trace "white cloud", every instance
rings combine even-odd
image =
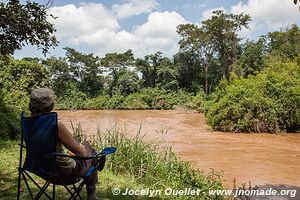
[[[200,21],[203,21],[208,19],[212,17],[213,15],[213,11],[218,10],[220,10],[225,11],[224,7],[219,7],[215,8],[209,9],[205,11],[202,13],[202,17]]]
[[[206,7],[207,5],[203,3],[192,4],[186,3],[188,4],[184,4],[183,7],[183,8],[188,9],[200,9]]]
[[[231,7],[231,12],[236,14],[241,12],[248,14],[252,17],[252,22],[251,26],[253,31],[256,29],[262,29],[277,30],[282,27],[290,25],[299,21],[300,16],[299,11],[292,1],[288,0],[248,0],[248,2],[246,3],[239,2],[239,3]]]
[[[136,28],[133,33],[139,40],[139,48],[144,50],[142,52],[153,53],[156,51],[161,51],[169,55],[175,53],[178,49],[178,45],[179,37],[176,31],[176,27],[180,24],[189,23],[188,21],[184,19],[181,15],[176,12],[170,12],[166,11],[164,12],[155,12],[150,14],[146,23]]]
[[[171,36],[173,37],[177,35],[176,31],[176,27],[180,24],[188,22],[180,15],[176,12],[172,11],[174,12],[164,11],[166,12],[155,12],[150,14],[146,23],[136,28],[135,33],[136,34],[140,36],[161,37],[166,37]]]
[[[241,29],[240,36],[247,38],[251,38],[253,39],[259,35],[264,34],[270,31],[279,30],[280,28],[288,26],[292,24],[300,22],[300,15],[296,5],[294,5],[292,1],[288,0],[248,0],[246,3],[240,2],[234,5],[228,10],[226,10],[222,7],[215,8],[209,9],[203,12],[201,20],[202,21],[211,17],[214,10],[222,10],[228,13],[229,12],[234,14],[238,14],[243,13],[251,15],[252,20],[249,25],[249,29]]]
[[[122,5],[116,4],[115,3],[112,7],[112,11],[118,19],[119,18],[126,18],[130,16],[137,15],[144,13],[149,13],[159,5],[156,0],[127,0],[127,3],[121,4]]]
[[[76,7],[75,5],[71,4],[59,7],[54,7],[50,8],[49,13],[50,13],[57,17],[57,19],[50,18],[49,21],[55,24],[57,31],[56,36],[57,34],[58,39],[66,38],[73,39],[72,37],[76,37],[80,35],[88,34],[92,34],[96,31],[102,29],[116,30],[120,28],[118,21],[114,17],[108,9],[101,4],[91,3],[83,3]]]
[[[70,45],[86,46],[93,50],[95,54],[102,56],[106,53],[111,52],[123,52],[131,48],[136,56],[141,57],[150,53],[154,53],[160,51],[170,56],[178,51],[178,44],[179,38],[175,28],[180,24],[189,22],[176,12],[154,12],[149,15],[147,20],[144,24],[137,26],[131,31],[127,31],[121,28],[116,17],[112,13],[112,11],[108,9],[101,4],[91,3],[84,3],[77,6],[71,4],[59,7],[54,7],[50,10],[52,14],[58,17],[56,20],[52,21],[57,29],[59,39],[68,41]]]

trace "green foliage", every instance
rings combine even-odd
[[[59,108],[63,107],[65,109],[84,109],[85,107],[85,102],[87,98],[86,94],[80,91],[75,85],[71,85],[71,86],[62,97],[58,98],[57,105],[54,105],[58,108]]]
[[[124,99],[124,97],[122,96],[117,95],[112,98],[107,99],[109,100],[105,103],[105,108],[110,109],[117,109],[121,108],[119,106],[123,103]]]
[[[197,110],[201,112],[203,110],[204,98],[204,94],[200,93],[196,96],[192,96],[191,94],[186,92],[182,90],[175,92],[170,92],[157,88],[147,88],[143,89],[139,92],[133,93],[127,96],[115,95],[111,97],[107,95],[102,95],[95,98],[88,98],[82,93],[74,88],[70,90],[70,93],[66,94],[65,98],[59,98],[56,104],[56,109],[173,109],[179,106]]]
[[[190,101],[188,101],[183,105],[187,108],[190,109],[195,110],[202,113],[205,111],[205,104],[206,100],[205,93],[203,92],[198,92],[197,95],[192,97]]]
[[[0,127],[1,125],[0,134],[0,139],[17,139],[19,136],[20,131],[19,122],[19,115],[10,108],[8,108],[5,104],[3,100],[3,93],[1,89],[0,91]]]
[[[49,86],[48,76],[48,72],[46,68],[42,65],[34,61],[17,60],[10,58],[9,60],[1,61],[0,59],[0,65],[2,70],[0,72],[0,84],[4,95],[3,99],[7,106],[13,108],[13,110],[19,111],[26,109],[28,105],[29,99],[29,95],[32,89],[39,87],[45,87]]]
[[[150,109],[172,109],[176,106],[182,106],[191,99],[191,95],[183,91],[171,92],[157,88],[145,88],[138,94],[142,100],[146,103]]]
[[[32,89],[39,87],[45,87],[49,85],[48,76],[48,72],[44,66],[40,64],[35,60],[29,61],[12,59],[12,58],[0,60],[0,66],[2,70],[0,72],[0,84],[1,88],[0,93],[0,122],[1,126],[0,135],[1,138],[6,138],[15,139],[18,137],[20,128],[19,127],[19,116],[20,112],[28,110],[29,96]]]
[[[242,39],[238,37],[237,33],[243,28],[248,28],[248,25],[251,20],[250,16],[243,13],[239,14],[234,14],[230,13],[228,14],[221,10],[215,10],[212,17],[202,22],[203,26],[202,27],[206,33],[210,35],[214,49],[217,53],[216,55],[221,67],[220,70],[221,74],[228,79],[230,72],[230,66],[236,62],[239,55],[239,41]]]
[[[28,44],[35,45],[39,48],[41,48],[43,53],[47,53],[49,48],[52,46],[56,46],[57,42],[54,35],[55,30],[53,25],[46,20],[50,17],[55,18],[51,15],[48,15],[46,7],[35,2],[31,2],[29,1],[24,5],[17,1],[13,0],[9,0],[6,4],[1,2],[0,5],[0,46],[0,55],[4,55],[13,54],[15,50],[21,49],[24,45]]]
[[[116,91],[116,88],[121,89],[119,90],[124,91],[127,93],[131,91],[136,89],[135,83],[134,82],[137,76],[137,75],[132,74],[134,73],[132,72],[127,71],[131,68],[133,68],[134,58],[131,50],[119,54],[117,53],[109,53],[104,56],[106,57],[101,58],[101,64],[106,70],[109,73],[107,79],[108,89],[108,93],[111,98]],[[126,81],[125,78],[127,77],[131,78],[130,79]],[[124,87],[123,83],[125,83],[128,87]],[[120,92],[117,89],[117,93]]]
[[[280,31],[271,32],[266,36],[269,40],[269,44],[268,45],[269,51],[282,57],[289,59],[293,59],[297,57],[300,51],[300,28],[296,25],[295,24],[290,27],[283,29]]]
[[[162,53],[160,52],[156,52],[158,53],[148,55],[143,58],[145,59],[136,59],[136,66],[138,70],[142,73],[142,84],[145,88],[150,87],[154,88],[157,87],[161,89],[172,91],[176,91],[178,88],[178,70],[176,67],[175,63],[170,59],[166,57],[162,57]]]
[[[231,71],[230,66],[236,62],[240,53],[240,46],[239,41],[241,40],[236,33],[243,28],[248,28],[248,24],[250,21],[250,15],[240,14],[237,15],[225,13],[221,10],[215,10],[211,18],[202,22],[201,27],[193,24],[182,24],[177,27],[177,31],[181,39],[179,40],[180,52],[175,56],[179,69],[180,85],[183,87],[188,87],[188,90],[194,92],[199,90],[201,86],[207,96],[211,92],[218,83],[222,76],[229,78],[229,74]]]
[[[243,52],[241,56],[234,67],[233,71],[239,76],[247,77],[249,75],[254,75],[260,71],[261,71],[264,65],[264,59],[266,55],[266,47],[265,40],[262,36],[257,42],[253,41],[247,41],[243,46]]]
[[[86,54],[76,51],[75,49],[66,47],[67,48],[63,48],[66,50],[66,59],[68,64],[69,72],[69,76],[73,76],[73,80],[76,80],[78,85],[79,90],[86,94],[86,95],[90,97],[94,97],[100,94],[100,93],[103,88],[103,84],[102,71],[100,67],[100,58],[97,56],[92,55],[94,54]]]
[[[67,59],[65,58],[58,58],[51,56],[53,57],[51,57],[44,61],[44,65],[46,65],[49,70],[51,79],[51,86],[56,96],[60,98],[61,97],[65,95],[69,89],[73,87],[78,85],[78,82],[72,74],[70,65],[67,63]]]
[[[99,96],[94,98],[88,99],[86,100],[84,106],[85,109],[105,109],[106,107],[106,103],[108,102],[109,98],[109,96]]]
[[[157,70],[157,87],[168,91],[177,91],[179,88],[178,79],[177,81],[178,74],[178,70],[175,65],[170,59],[165,57],[166,58],[162,58],[162,59],[159,66]]]
[[[139,79],[139,78],[136,72],[135,71],[131,71],[127,69],[122,69],[124,70],[121,70],[116,81],[116,84],[113,90],[113,93],[126,96],[130,94],[138,91],[140,86]]]
[[[206,118],[208,123],[216,130],[242,132],[268,132],[273,133],[291,131],[296,131],[300,126],[300,67],[294,62],[269,61],[268,67],[256,76],[250,76],[247,78],[242,78],[232,77],[233,81],[223,88],[221,88],[212,95],[207,107]]]
[[[179,88],[185,89],[185,90],[190,92],[194,92],[198,91],[201,86],[201,76],[202,72],[200,67],[201,67],[199,60],[197,56],[194,52],[188,51],[184,52],[178,52],[178,53],[174,55],[174,61],[176,66],[178,70],[178,80]]]
[[[95,97],[99,95],[103,91],[104,83],[104,78],[102,75],[102,71],[100,67],[100,58],[91,54],[86,54],[76,51],[75,49],[66,47],[66,58],[59,58],[51,57],[43,62],[48,67],[51,74],[51,80],[53,89],[56,95],[60,97],[67,93],[70,88],[77,87],[81,92],[85,94],[89,97]]]
[[[136,66],[138,70],[142,73],[143,85],[145,87],[156,87],[157,83],[157,69],[159,65],[162,58],[162,53],[160,52],[156,52],[158,53],[148,55],[143,58],[145,59],[137,59],[136,62]]]
[[[144,101],[143,97],[146,97],[139,93],[133,93],[126,97],[126,98],[122,104],[121,107],[124,109],[134,109],[132,110],[140,109],[138,110],[150,109],[150,108],[146,101]]]

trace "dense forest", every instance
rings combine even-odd
[[[101,57],[91,54],[87,54],[70,47],[65,47],[65,57],[33,58],[29,57],[17,59],[12,56],[14,51],[21,48],[26,43],[42,47],[45,54],[51,46],[57,45],[53,26],[46,21],[46,9],[35,4],[20,7],[16,4],[5,4],[1,3],[0,10],[13,9],[19,12],[22,17],[23,21],[13,18],[9,20],[10,24],[1,23],[1,30],[7,30],[12,32],[1,32],[0,86],[0,122],[1,126],[0,137],[15,139],[19,134],[19,113],[27,108],[31,90],[38,87],[49,87],[54,90],[56,97],[56,109],[173,109],[180,107],[197,110],[205,113],[207,122],[214,130],[241,132],[299,132],[300,124],[300,29],[296,24],[264,35],[255,40],[248,40],[239,36],[239,32],[243,29],[247,29],[252,17],[244,14],[237,15],[225,13],[219,10],[214,11],[213,16],[199,25],[191,24],[182,24],[177,27],[177,32],[180,38],[179,44],[179,51],[171,57],[166,57],[160,51],[141,58],[136,58],[130,49],[122,53],[111,52]],[[7,27],[19,26],[33,23],[30,30],[19,33],[17,29],[8,29]],[[28,10],[35,11],[36,15],[45,16],[39,21],[30,21],[33,16],[24,17]],[[38,32],[34,38],[27,36],[34,32]]]

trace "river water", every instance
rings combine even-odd
[[[251,181],[251,185],[272,184],[286,184],[296,186],[300,186],[300,134],[275,135],[273,134],[248,134],[226,133],[211,131],[208,125],[206,125],[203,114],[189,112],[177,110],[164,111],[150,110],[132,110],[128,111],[120,110],[94,110],[92,111],[58,111],[60,120],[64,122],[71,129],[70,120],[80,123],[84,133],[88,135],[96,134],[98,128],[103,131],[115,125],[121,129],[125,129],[130,136],[134,136],[141,126],[141,133],[145,135],[145,140],[158,142],[168,146],[172,145],[173,149],[182,160],[191,161],[193,167],[198,168],[207,172],[212,168],[216,170],[223,171],[226,184],[229,188],[233,186],[233,180],[236,179],[237,185]]]

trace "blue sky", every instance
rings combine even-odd
[[[239,13],[243,12],[252,15],[252,21],[250,25],[251,30],[243,30],[239,33],[241,37],[248,39],[257,39],[259,35],[285,27],[294,23],[300,25],[300,13],[291,0],[245,0],[241,1],[237,0],[171,0],[101,0],[86,1],[78,0],[54,0],[53,5],[49,8],[48,12],[58,17],[54,20],[50,19],[57,29],[56,35],[60,43],[47,57],[52,55],[59,56],[64,56],[64,52],[63,47],[69,46],[86,53],[93,53],[96,55],[102,56],[110,52],[123,52],[130,48],[132,49],[136,57],[142,57],[148,54],[160,51],[166,56],[170,56],[178,51],[178,43],[179,38],[176,32],[176,26],[183,23],[190,23],[201,24],[201,21],[210,17],[213,9],[221,9],[226,12]],[[32,56],[43,57],[42,53],[37,51],[35,47],[25,47],[21,51],[17,51],[14,55],[18,58]],[[39,3],[45,4],[48,0],[40,0]],[[6,1],[0,0],[1,3]]]

